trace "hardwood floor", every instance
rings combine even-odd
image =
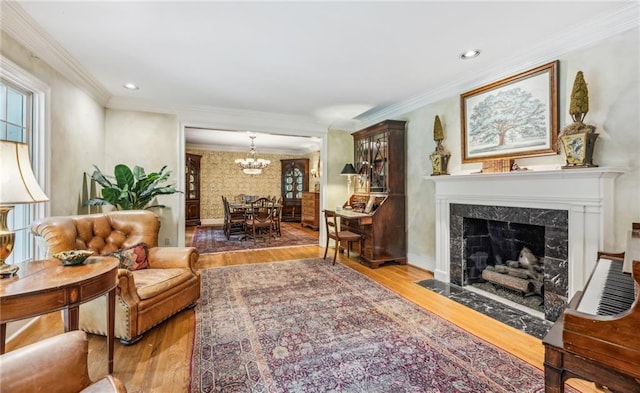
[[[187,309],[152,329],[136,345],[124,346],[116,342],[113,374],[125,384],[129,393],[144,392],[184,392],[188,390],[190,361],[193,339],[194,309]],[[385,265],[377,269],[371,269],[339,253],[339,262],[360,272],[400,295],[485,340],[511,353],[536,367],[542,369],[544,353],[541,341],[520,331],[505,325],[415,284],[416,281],[432,278],[431,273],[410,265]],[[317,246],[308,246],[227,253],[201,256],[198,263],[200,269],[251,263],[258,263],[322,257],[325,249]],[[7,343],[7,350],[11,350],[59,333],[63,330],[60,311],[41,317],[15,339]],[[89,334],[89,347],[90,377],[95,380],[107,374],[106,338]],[[600,392],[590,383],[572,380],[572,385],[583,392]],[[193,231],[193,227],[187,229],[186,244],[190,244]],[[326,263],[331,263],[329,254]],[[306,229],[310,233],[318,233]]]

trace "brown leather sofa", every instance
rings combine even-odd
[[[81,392],[85,393],[112,392],[126,392],[125,386],[116,378],[110,375],[103,378],[94,383],[89,378],[87,358],[88,352],[88,342],[86,333],[79,331],[73,331],[48,338],[30,345],[0,355],[0,392],[23,393],[41,392],[58,393]]]
[[[200,254],[194,247],[158,247],[159,218],[152,212],[144,210],[132,210],[86,215],[50,217],[34,222],[31,228],[32,232],[44,241],[48,257],[58,252],[76,249],[90,249],[98,255],[105,255],[144,242],[149,248],[148,256],[149,268],[140,270],[119,269],[117,283],[115,334],[125,344],[132,344],[139,340],[146,331],[187,307],[194,306],[200,295],[200,273],[194,268]],[[90,333],[106,335],[106,295],[80,305],[80,329]]]

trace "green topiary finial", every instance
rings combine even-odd
[[[589,104],[587,84],[584,79],[582,70],[578,72],[574,81],[571,97],[569,112],[574,122],[582,123],[589,109]]]

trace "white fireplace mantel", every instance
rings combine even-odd
[[[450,283],[450,204],[466,204],[566,210],[569,218],[568,235],[569,242],[568,247],[568,294],[570,298],[577,290],[583,289],[595,264],[598,250],[613,250],[615,243],[613,219],[614,215],[614,182],[616,177],[628,170],[625,168],[601,167],[575,169],[534,171],[521,171],[505,173],[452,175],[448,176],[424,176],[435,183],[436,215],[436,268],[434,274],[437,280]]]

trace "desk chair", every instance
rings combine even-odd
[[[327,237],[324,255],[323,259],[326,259],[329,243],[329,239],[334,239],[335,245],[334,255],[332,264],[335,265],[338,251],[341,242],[347,242],[347,256],[349,259],[350,255],[351,243],[355,241],[360,242],[360,253],[362,253],[363,245],[363,237],[359,234],[349,231],[341,231],[339,225],[335,211],[329,210],[324,210],[325,222]]]

